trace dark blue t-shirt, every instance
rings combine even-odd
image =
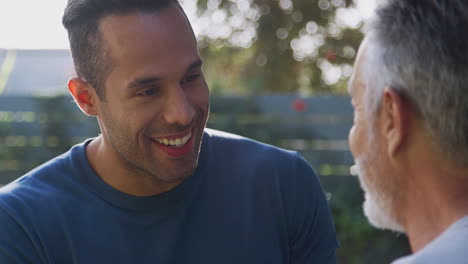
[[[323,192],[316,176],[308,164],[297,154],[233,135],[207,129],[205,133],[198,167],[193,175],[171,191],[150,197],[137,197],[117,191],[101,180],[87,162],[85,148],[89,141],[74,147],[68,152],[48,162],[0,190],[0,263],[140,263],[200,263],[204,264],[251,263],[335,263],[336,238],[330,211]]]

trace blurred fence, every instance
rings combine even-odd
[[[47,98],[19,97],[0,97],[0,184],[4,184],[14,179],[45,161],[68,150],[72,145],[81,141],[89,137],[97,135],[97,126],[94,120],[81,113],[71,99],[66,97]]]
[[[256,97],[211,97],[211,112],[208,127],[235,133],[288,149],[299,151],[312,165],[321,177],[321,181],[326,192],[331,195],[330,201],[341,247],[339,254],[340,263],[388,263],[393,259],[409,252],[408,244],[404,236],[397,237],[392,233],[380,231],[370,227],[363,215],[361,207],[363,198],[357,179],[349,175],[348,169],[353,160],[348,148],[347,135],[352,123],[352,108],[348,97],[326,96],[306,98],[300,98],[292,96],[260,96]],[[99,133],[96,120],[81,113],[70,97],[41,98],[23,97],[0,97],[0,185],[8,183],[41,163],[68,150],[71,146]]]
[[[348,175],[348,168],[353,162],[347,146],[347,134],[352,123],[352,110],[347,97],[318,97],[303,99],[285,96],[263,96],[250,98],[240,97],[213,97],[208,127],[236,133],[289,149],[298,150],[316,169],[321,176],[341,176]],[[0,161],[0,184],[4,184],[53,156],[65,151],[72,145],[98,134],[97,121],[81,113],[70,97],[44,98],[20,97],[0,97],[0,147],[4,157]]]

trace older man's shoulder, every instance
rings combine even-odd
[[[401,258],[391,264],[437,264],[441,263],[464,264],[468,262],[468,216],[465,216],[453,224],[434,240],[422,249],[413,255]]]

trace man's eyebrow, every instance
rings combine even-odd
[[[129,88],[134,88],[139,87],[152,83],[157,82],[161,80],[161,78],[155,77],[145,77],[141,78],[138,78],[130,82],[127,86]]]
[[[163,78],[155,77],[144,77],[142,78],[138,78],[130,82],[127,86],[127,87],[131,89],[132,88],[140,87],[145,85],[157,82],[161,80]],[[203,61],[201,59],[197,59],[197,60],[188,66],[187,71],[188,72],[199,68],[203,65]]]
[[[198,59],[190,65],[189,66],[187,70],[187,72],[189,72],[196,69],[200,68],[203,64],[202,60],[200,59]]]

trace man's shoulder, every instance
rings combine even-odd
[[[2,234],[1,245],[6,250],[2,253],[7,253],[9,257],[19,257],[23,258],[30,257],[28,261],[24,260],[20,262],[34,263],[43,262],[38,259],[44,257],[42,243],[51,245],[58,233],[56,233],[65,213],[68,208],[78,208],[70,204],[71,198],[77,185],[73,180],[71,175],[75,169],[77,163],[75,160],[77,145],[69,151],[42,164],[16,180],[0,188],[0,233]],[[4,263],[5,259],[5,255],[0,254],[0,262]],[[64,239],[59,239],[60,242],[65,244]]]
[[[255,140],[239,135],[217,130],[207,128],[205,131],[206,134],[209,138],[209,144],[212,149],[217,152],[222,151],[231,155],[241,155],[238,157],[245,157],[256,156],[257,158],[264,157],[271,158],[276,157],[285,158],[298,156],[297,152],[280,148],[272,145]]]
[[[14,181],[0,188],[0,208],[4,209],[8,207],[13,208],[21,208],[21,205],[28,206],[34,205],[38,206],[42,203],[44,203],[46,207],[50,197],[56,194],[69,178],[75,169],[72,167],[76,166],[76,161],[72,161],[82,147],[81,145],[77,145],[67,152],[48,161],[40,165]]]
[[[451,226],[438,237],[421,250],[414,254],[400,259],[392,263],[394,264],[421,264],[444,263],[459,264],[466,263],[468,258],[468,216],[466,216],[459,220]]]
[[[206,149],[202,150],[209,159],[210,168],[220,170],[234,174],[239,174],[245,177],[251,177],[257,179],[264,179],[264,177],[277,177],[281,181],[291,182],[294,177],[294,179],[303,178],[308,181],[316,176],[312,168],[309,164],[300,154],[295,151],[287,150],[238,135],[210,129],[206,129],[205,138],[209,142],[204,145]]]

